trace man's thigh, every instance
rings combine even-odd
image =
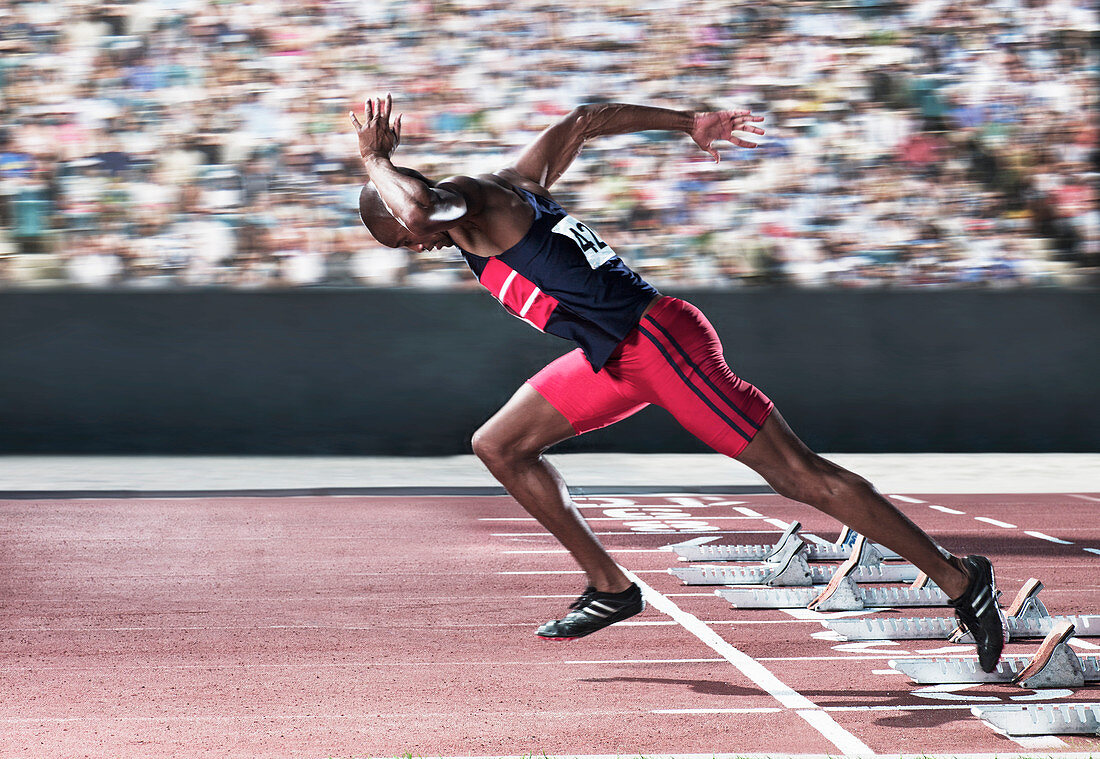
[[[595,373],[580,349],[576,349],[554,361],[526,382],[532,388],[567,420],[576,435],[607,426],[628,417],[645,407],[649,403],[624,396],[617,382],[608,369]]]

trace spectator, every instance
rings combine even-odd
[[[723,8],[674,0],[639,10],[628,4],[475,0],[454,4],[317,0],[252,3],[61,0],[5,6],[0,48],[0,243],[8,253],[0,284],[34,284],[34,272],[60,272],[74,286],[466,286],[457,254],[411,261],[354,234],[357,181],[343,168],[354,149],[344,116],[364,93],[390,88],[407,107],[404,146],[418,165],[495,166],[497,144],[520,145],[545,124],[524,120],[532,110],[551,120],[594,91],[609,99],[689,107],[722,104],[770,112],[766,144],[672,182],[669,162],[683,159],[662,135],[625,136],[585,152],[559,189],[563,201],[600,226],[601,235],[659,286],[998,286],[1082,281],[1100,268],[1100,232],[1093,187],[1097,166],[1096,9],[1089,0],[1010,0],[975,6],[914,0],[835,6],[775,3]],[[447,155],[428,155],[425,144],[442,145]]]

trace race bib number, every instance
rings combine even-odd
[[[586,258],[591,268],[595,269],[611,260],[617,256],[613,249],[600,238],[598,234],[587,225],[571,216],[567,215],[553,227],[552,232],[563,235],[575,241]]]

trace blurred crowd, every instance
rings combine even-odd
[[[435,177],[495,170],[551,121],[582,102],[624,101],[684,109],[749,108],[766,116],[766,137],[756,150],[725,149],[718,165],[681,135],[650,133],[605,138],[589,144],[554,192],[572,214],[591,223],[627,262],[659,287],[732,287],[765,284],[846,287],[1074,285],[1100,278],[1100,216],[1097,207],[1097,9],[1091,0],[890,1],[566,0],[139,0],[111,3],[86,0],[8,0],[0,10],[0,285],[113,287],[471,286],[455,249],[420,255],[379,247],[359,224],[356,207],[363,176],[347,114],[369,96],[392,92],[405,132],[395,160]]]

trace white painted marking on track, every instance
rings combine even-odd
[[[943,513],[954,515],[964,515],[966,512],[942,506],[938,505],[931,505],[930,503],[929,508],[939,511]]]
[[[785,531],[789,528],[790,524],[779,519],[766,519],[765,521],[780,528],[781,530]]]
[[[1024,530],[1024,533],[1030,536],[1058,544],[1067,545],[1073,545],[1072,541],[1063,540],[1040,532]]]
[[[1100,650],[1100,645],[1098,645],[1080,638],[1072,637],[1066,642],[1070,645],[1085,650]]]
[[[887,497],[894,499],[904,502],[908,503],[917,504],[921,504],[926,502],[923,500],[901,495],[890,495]]]
[[[624,570],[627,577],[638,584],[648,602],[655,608],[671,617],[705,644],[732,664],[744,675],[778,701],[783,706],[793,710],[845,754],[859,754],[874,755],[873,751],[854,735],[843,728],[811,701],[785,684],[759,662],[731,645],[695,616],[682,610],[672,601],[646,584],[630,571]]]
[[[1010,740],[1018,744],[1023,748],[1031,750],[1038,750],[1065,747],[1067,744],[1055,736],[1050,736],[1008,736]]]
[[[764,515],[750,508],[746,507],[735,507],[734,510],[740,513],[745,516],[756,518],[763,518]]]
[[[705,544],[713,541],[717,539],[717,537],[699,537],[676,543],[665,545],[656,550],[671,552],[678,546],[692,546]]]
[[[1066,494],[1073,497],[1094,502],[1100,502],[1100,498],[1093,497],[1080,494]]]
[[[1093,554],[1100,555],[1100,549],[1085,547],[1087,548],[1083,548],[1084,551],[1088,552]]]
[[[1014,529],[1018,526],[1016,525],[987,517],[974,517],[975,520],[990,524],[998,527]]]

